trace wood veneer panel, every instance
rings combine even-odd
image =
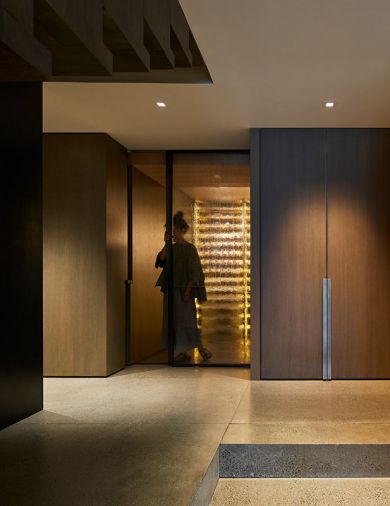
[[[127,150],[111,138],[106,137],[107,151],[107,162],[106,217],[106,236],[107,276],[106,280],[107,300],[106,304],[107,318],[107,374],[112,374],[125,366],[125,281],[127,277],[128,258],[127,221],[128,217],[127,198]]]
[[[163,246],[165,215],[165,188],[133,167],[133,178],[132,182],[133,192],[132,200],[133,240],[133,282],[131,288],[131,363],[140,362],[160,351],[162,322],[163,298],[159,288],[154,287],[160,271],[155,269],[154,265],[157,253]]]
[[[44,373],[48,376],[105,376],[123,368],[125,361],[125,281],[127,274],[127,154],[124,148],[105,134],[49,134],[45,136],[44,191]]]
[[[324,146],[324,131],[319,129],[267,129],[261,131],[260,165],[261,175],[261,363],[261,377],[267,379],[298,379],[322,377],[322,280],[326,271],[326,224]]]
[[[360,129],[340,130],[328,130],[328,179],[329,223],[328,229],[329,265],[329,275],[332,279],[332,369],[334,378],[390,378],[390,171],[390,129]]]
[[[92,134],[50,134],[44,136],[43,222],[44,226],[44,374],[50,376],[106,376],[106,330],[107,326],[106,303],[106,162],[104,136]]]

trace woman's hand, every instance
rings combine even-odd
[[[159,256],[160,261],[165,262],[167,257],[167,243],[171,236],[167,231],[165,231],[164,238],[165,244],[162,250],[160,251]]]

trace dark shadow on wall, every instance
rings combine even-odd
[[[42,409],[43,401],[42,354],[42,168],[42,83],[0,83],[0,136],[2,177],[1,188],[1,261],[2,313],[0,365],[1,376],[0,383],[0,429]]]

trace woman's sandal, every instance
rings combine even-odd
[[[192,356],[188,353],[187,352],[183,352],[179,354],[173,359],[176,361],[190,361],[192,360]]]
[[[212,353],[208,350],[205,348],[201,348],[200,350],[199,348],[199,352],[202,357],[203,360],[206,361],[212,358]]]

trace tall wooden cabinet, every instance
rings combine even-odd
[[[322,373],[322,281],[326,268],[326,224],[325,179],[323,143],[324,132],[320,130],[262,130],[261,135],[261,228],[261,373],[263,378],[320,378]]]
[[[327,130],[328,202],[328,270],[332,283],[332,377],[337,378],[390,378],[390,130],[382,129]]]
[[[325,323],[329,325],[330,333],[332,378],[390,378],[390,129],[265,129],[258,131],[260,162],[260,272],[261,287],[260,308],[261,378],[266,379],[319,379],[323,377],[324,356],[323,352]],[[331,279],[331,310],[327,321],[323,303],[323,279]]]

